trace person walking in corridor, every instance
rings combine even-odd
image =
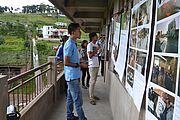
[[[99,49],[98,45],[96,44],[98,37],[96,33],[94,32],[93,32],[89,34],[90,42],[87,47],[88,57],[89,70],[90,76],[90,81],[89,92],[90,102],[92,105],[96,105],[96,100],[99,100],[99,98],[94,95],[94,90],[97,78],[99,67],[98,53]]]
[[[67,41],[64,46],[64,65],[65,79],[67,83],[68,87],[67,92],[66,104],[67,112],[67,120],[87,120],[87,118],[85,116],[82,106],[83,105],[82,94],[79,81],[80,81],[80,76],[81,72],[80,71],[80,67],[88,66],[85,64],[80,64],[80,60],[76,43],[77,39],[79,39],[81,35],[79,23],[70,23],[68,27],[68,32],[70,35],[69,39]],[[75,105],[76,111],[78,115],[78,117],[74,116],[73,111],[73,102]]]

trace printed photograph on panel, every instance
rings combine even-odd
[[[158,21],[165,18],[170,16],[180,11],[180,0],[156,0],[158,1],[157,4],[157,19]]]
[[[133,88],[134,80],[134,70],[132,68],[128,67],[127,72],[127,81],[129,85]]]
[[[148,0],[140,6],[138,11],[139,11],[138,23],[139,27],[141,25],[148,24],[150,19],[150,15],[151,9],[150,10],[151,6],[151,0]]]
[[[129,60],[128,64],[133,67],[135,67],[136,59],[136,50],[132,49],[130,49],[129,52]]]
[[[175,98],[167,93],[158,88],[152,87],[151,86],[148,90],[148,111],[152,113],[157,119],[158,120],[173,120],[174,106],[174,104]]]
[[[136,13],[138,13],[137,9],[135,10],[133,10],[132,13],[132,22],[131,20],[132,24],[132,28],[137,27],[138,18],[138,14]]]
[[[176,82],[177,72],[177,58],[175,57],[170,57],[160,56],[156,56],[155,55],[154,60],[152,71],[151,82],[152,82],[159,85],[160,86],[174,93],[175,93]]]
[[[128,5],[130,6],[126,9],[124,10],[126,11],[125,18],[124,28],[125,30],[129,30],[130,24],[131,15],[130,17],[131,13],[131,7],[130,9],[131,4]]]
[[[179,35],[179,31],[180,25],[179,27],[180,17],[175,17],[177,18],[174,18],[158,24],[156,29],[155,44],[154,50],[155,52],[170,53],[178,53],[178,43]]]
[[[147,54],[143,52],[137,51],[137,55],[136,64],[136,69],[143,75],[144,75],[145,69],[146,58]]]
[[[138,34],[137,43],[137,48],[147,50],[148,42],[149,33],[149,29],[148,28],[144,28],[142,29],[138,29],[138,33],[136,34]]]
[[[136,29],[131,31],[131,35],[130,46],[135,47],[136,47],[137,35],[137,30]]]

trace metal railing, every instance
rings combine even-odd
[[[8,80],[8,104],[16,106],[18,112],[19,111],[20,111],[26,106],[36,97],[45,89],[47,88],[50,83],[50,80],[48,80],[48,71],[50,71],[52,67],[51,61],[36,68],[30,70],[14,77],[9,79]]]
[[[56,66],[57,64],[57,74],[60,74],[64,69],[64,64],[60,61],[56,60],[57,62]]]

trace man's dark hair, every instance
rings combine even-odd
[[[84,45],[85,43],[89,43],[88,42],[87,40],[83,40],[81,43],[81,47],[84,48],[85,48]]]
[[[81,26],[77,23],[70,23],[68,27],[68,32],[71,36],[72,32],[73,32],[79,27]]]
[[[91,42],[93,37],[97,36],[98,35],[94,32],[93,32],[89,34],[90,42]]]

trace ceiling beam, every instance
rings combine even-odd
[[[85,27],[85,31],[92,32],[99,32],[100,31],[99,28],[97,28]]]
[[[107,6],[107,0],[64,0],[65,4],[65,7],[103,7]]]
[[[75,18],[103,18],[104,17],[104,13],[102,12],[75,12],[73,16]]]
[[[80,25],[85,26],[100,26],[102,24],[99,22],[84,22]]]

